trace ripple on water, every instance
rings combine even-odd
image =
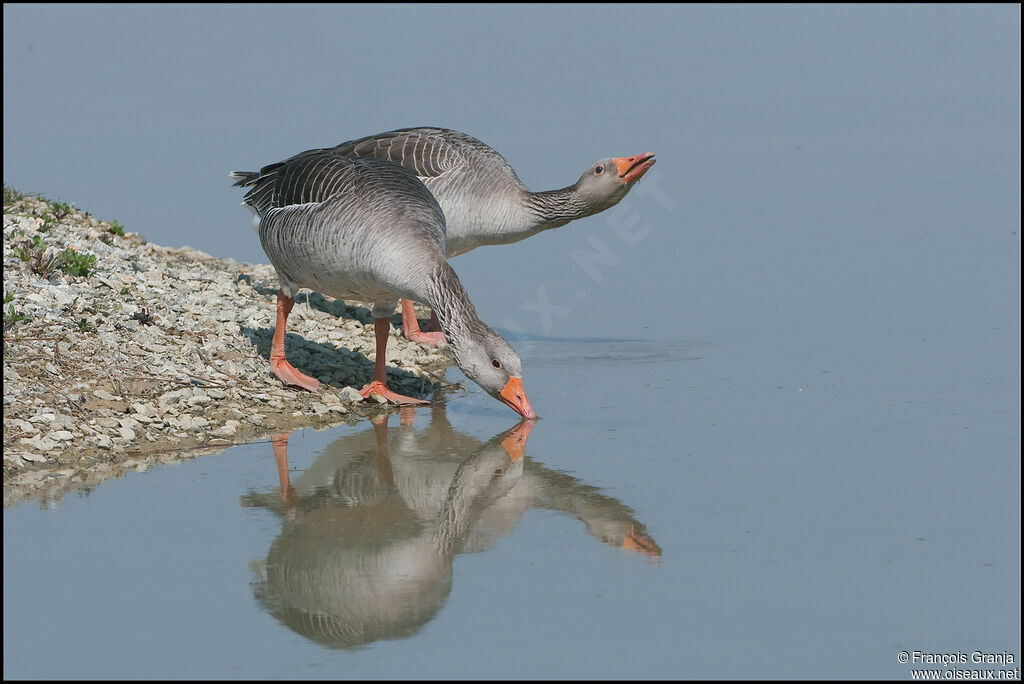
[[[568,358],[575,358],[598,364],[611,363],[677,363],[702,359],[707,342],[692,340],[635,340],[579,338],[581,339],[561,338],[544,340],[525,340],[517,343],[517,348],[522,356],[528,356],[531,365],[562,364]]]

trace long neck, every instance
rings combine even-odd
[[[468,534],[483,510],[499,496],[513,486],[519,477],[514,470],[510,481],[495,477],[497,473],[507,472],[510,465],[508,452],[500,443],[493,439],[481,447],[460,465],[449,488],[447,497],[440,514],[439,525],[433,537],[435,545],[443,552],[456,552],[466,543]]]
[[[539,230],[561,226],[573,220],[591,215],[597,212],[583,198],[579,192],[578,183],[561,189],[539,192],[532,192],[526,191],[523,202],[536,222]]]
[[[458,362],[461,343],[468,335],[486,329],[486,325],[481,321],[469,296],[455,272],[446,261],[441,260],[432,268],[427,290],[427,302],[436,314],[441,327]]]

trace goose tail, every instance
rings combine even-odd
[[[254,185],[260,176],[260,172],[246,171],[234,171],[229,173],[231,178],[234,181],[233,186],[242,187]]]

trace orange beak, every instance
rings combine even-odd
[[[626,184],[633,183],[640,178],[653,166],[656,161],[653,152],[647,152],[643,154],[613,159],[613,161],[617,166],[619,178]]]
[[[505,386],[499,393],[499,399],[525,418],[532,419],[537,417],[530,404],[523,387],[522,380],[520,377],[510,377]]]
[[[522,420],[520,424],[511,430],[501,443],[508,454],[511,462],[515,462],[523,458],[525,446],[529,435],[534,425],[532,421]]]
[[[630,533],[625,537],[621,548],[636,551],[641,553],[652,559],[656,559],[661,556],[662,551],[660,547],[655,543],[653,539],[643,532],[638,532],[631,528]]]

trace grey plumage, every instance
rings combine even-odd
[[[400,297],[427,303],[438,313],[439,320],[459,365],[467,375],[496,398],[512,377],[521,377],[521,361],[505,340],[482,322],[460,281],[445,259],[445,216],[435,197],[413,173],[384,159],[348,157],[333,149],[316,149],[297,154],[285,161],[265,166],[258,172],[232,172],[236,186],[250,187],[243,202],[256,213],[261,244],[278,274],[283,295],[290,299],[303,286],[340,299],[357,299],[373,302],[375,319],[390,317]]]
[[[599,166],[612,166],[612,158],[596,162],[572,185],[556,190],[532,192],[523,184],[510,164],[494,149],[472,136],[450,129],[427,127],[394,130],[341,143],[330,150],[344,156],[381,158],[399,164],[419,177],[434,195],[445,213],[447,226],[446,256],[452,257],[484,245],[507,244],[609,208],[622,199],[634,183],[618,182],[614,173],[596,175],[592,172]]]

